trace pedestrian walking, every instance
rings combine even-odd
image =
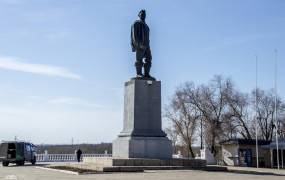
[[[79,148],[76,152],[78,164],[80,162],[82,153],[81,149]]]

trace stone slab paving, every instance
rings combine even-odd
[[[284,180],[285,176],[269,175],[260,175],[237,173],[214,172],[210,172],[191,170],[182,170],[160,171],[147,171],[143,173],[109,173],[103,174],[81,175],[75,175],[59,172],[46,170],[37,168],[34,166],[26,165],[28,166],[14,166],[4,167],[0,166],[0,180],[4,179],[31,180],[70,180],[74,179],[79,180],[87,180],[91,179],[102,180],[145,180],[187,180],[191,179],[196,180],[249,180],[255,179],[262,180]]]
[[[282,175],[284,176],[284,180],[285,180],[285,169],[280,169],[280,170],[268,168],[258,168],[248,167],[244,167],[228,166],[224,166],[230,171],[234,172],[237,171],[235,172],[246,173],[265,173],[269,174],[272,173],[270,174]]]

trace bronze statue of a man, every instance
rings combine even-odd
[[[150,72],[152,57],[149,42],[149,28],[145,21],[146,15],[146,14],[145,10],[141,10],[138,15],[140,20],[136,20],[132,26],[131,31],[131,43],[132,51],[137,53],[136,54],[136,59],[135,66],[136,68],[137,78],[143,78],[154,79],[154,78],[150,76]],[[142,67],[144,67],[144,74],[142,74]]]

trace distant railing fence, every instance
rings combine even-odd
[[[77,159],[76,154],[37,154],[36,157],[37,162],[72,162],[77,161]],[[83,157],[112,157],[112,154],[82,154],[81,158],[81,162]]]

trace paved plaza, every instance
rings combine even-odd
[[[255,179],[262,180],[284,180],[285,176],[271,175],[259,175],[242,173],[220,172],[210,172],[194,170],[183,170],[161,171],[147,171],[143,173],[109,173],[101,174],[79,175],[68,174],[63,172],[51,171],[37,168],[38,166],[33,166],[28,165],[24,166],[14,166],[4,167],[0,166],[0,180],[4,179],[31,180],[68,180],[72,179],[85,180],[91,179],[102,180],[144,180],[190,180],[188,179],[197,180],[251,180]]]

